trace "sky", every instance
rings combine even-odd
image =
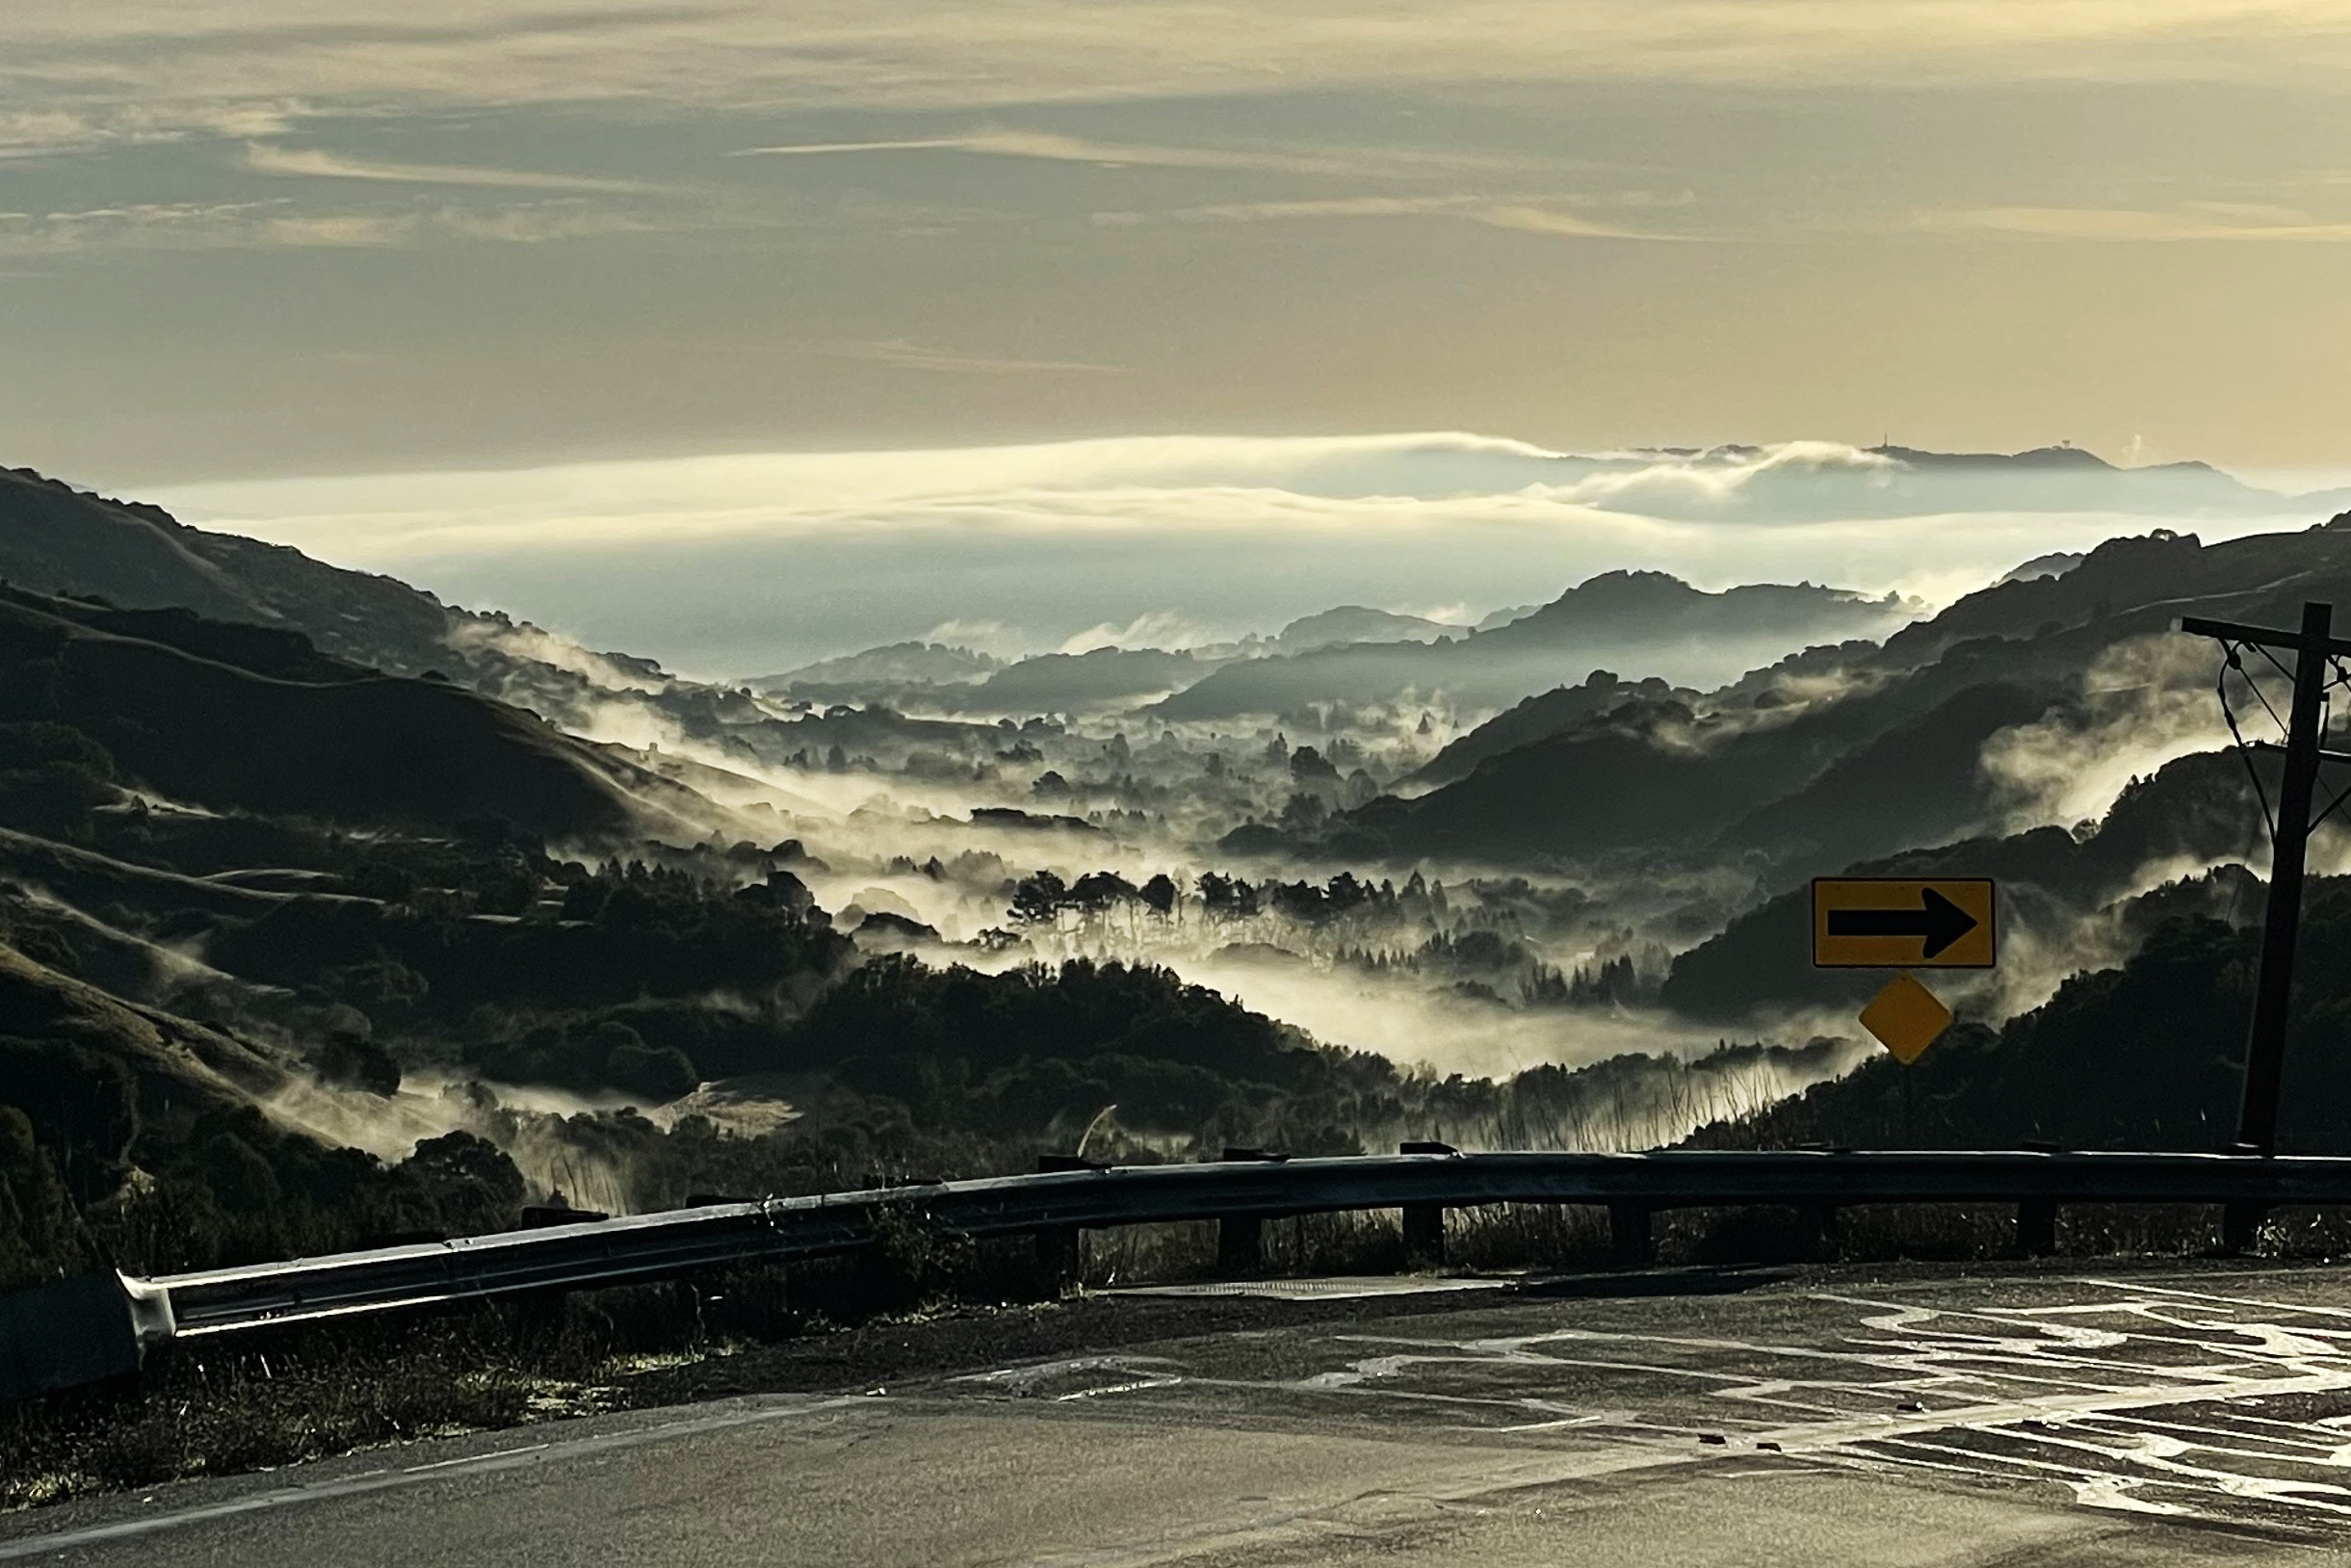
[[[1242,7],[1176,0],[112,0],[108,5],[0,6],[0,457],[115,490],[300,476],[492,471],[719,454],[925,450],[1157,433],[1286,436],[1467,430],[1557,448],[1799,438],[2003,450],[2070,438],[2103,451],[2281,467],[2341,464],[2351,386],[2351,9],[2335,0],[1285,0]]]
[[[0,459],[282,541],[702,673],[754,673],[903,636],[1052,649],[1152,624],[1156,641],[1234,636],[1343,601],[1480,615],[1616,565],[1662,567],[1706,585],[1800,577],[1945,599],[2029,556],[2150,525],[2145,517],[1972,515],[1944,522],[1643,514],[1555,485],[1532,500],[1495,454],[1741,442],[2009,451],[2071,440],[2130,463],[2199,457],[2246,473],[2340,474],[2351,388],[2351,8],[2337,0],[1289,0],[1239,7],[1195,0],[222,0],[0,8]],[[1334,442],[1408,454],[1401,488],[1317,485]]]

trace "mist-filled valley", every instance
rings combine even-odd
[[[954,626],[821,644],[790,625],[725,677],[688,676],[551,615],[464,610],[406,584],[19,470],[0,472],[0,1280],[44,1278],[99,1238],[129,1267],[176,1267],[507,1226],[525,1203],[621,1213],[891,1180],[1027,1170],[1041,1151],[1145,1163],[1253,1148],[1317,1155],[1434,1139],[1464,1148],[1644,1148],[1674,1143],[2064,1140],[2076,1146],[2216,1147],[2231,1120],[2275,759],[2233,750],[2229,723],[2260,715],[2256,677],[2173,627],[2187,611],[2289,625],[2303,601],[2351,593],[2351,517],[2338,495],[2265,492],[2198,465],[2123,470],[2068,448],[1999,457],[1748,448],[1597,457],[1424,446],[1243,453],[1283,494],[1437,509],[1465,495],[1740,532],[1863,530],[1920,570],[1693,584],[1647,562],[1501,586],[1431,549],[1413,600],[1340,602],[1238,627],[1108,595],[1073,610],[1103,635],[1003,636],[1021,609],[969,585]],[[1894,1067],[1854,1019],[1880,978],[1810,966],[1805,884],[1840,873],[1998,877],[2002,965],[1937,982],[1960,1017],[1893,1117]],[[2351,972],[2320,961],[2301,976],[2288,1141],[2340,1150]],[[2308,944],[2351,936],[2351,846],[2337,816],[2315,838]],[[1216,489],[1240,457],[1177,448],[1104,461],[1121,483]],[[1231,537],[1227,570],[1244,605],[1284,568]],[[1976,570],[1955,514],[1998,515],[1993,541],[2033,541]],[[1052,489],[1016,451],[993,483]]]
[[[2351,4],[2343,0],[1582,1],[565,0],[0,2],[0,1567],[475,1568],[1238,1568],[2271,1563],[2351,1548]]]

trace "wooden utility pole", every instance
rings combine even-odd
[[[2322,748],[2322,701],[2328,686],[2331,657],[2351,653],[2351,642],[2331,637],[2332,605],[2306,602],[2299,633],[2194,617],[2183,618],[2181,631],[2220,640],[2233,653],[2240,645],[2293,652],[2293,689],[2284,746],[2257,742],[2254,749],[2284,752],[2283,779],[2272,832],[2273,849],[2239,1127],[2239,1147],[2261,1156],[2274,1156],[2290,991],[2313,799],[2319,766],[2325,760],[2351,761],[2351,757]],[[2232,1216],[2230,1229],[2239,1229],[2241,1216]]]

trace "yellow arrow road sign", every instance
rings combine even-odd
[[[1906,968],[1991,968],[1997,964],[1995,883],[1989,878],[1933,878],[1847,877],[1815,879],[1812,884],[1813,961],[1816,967]]]

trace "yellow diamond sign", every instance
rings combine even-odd
[[[1951,1025],[1954,1015],[1920,981],[1905,971],[1883,988],[1859,1016],[1864,1027],[1899,1060],[1906,1065],[1916,1061]]]

